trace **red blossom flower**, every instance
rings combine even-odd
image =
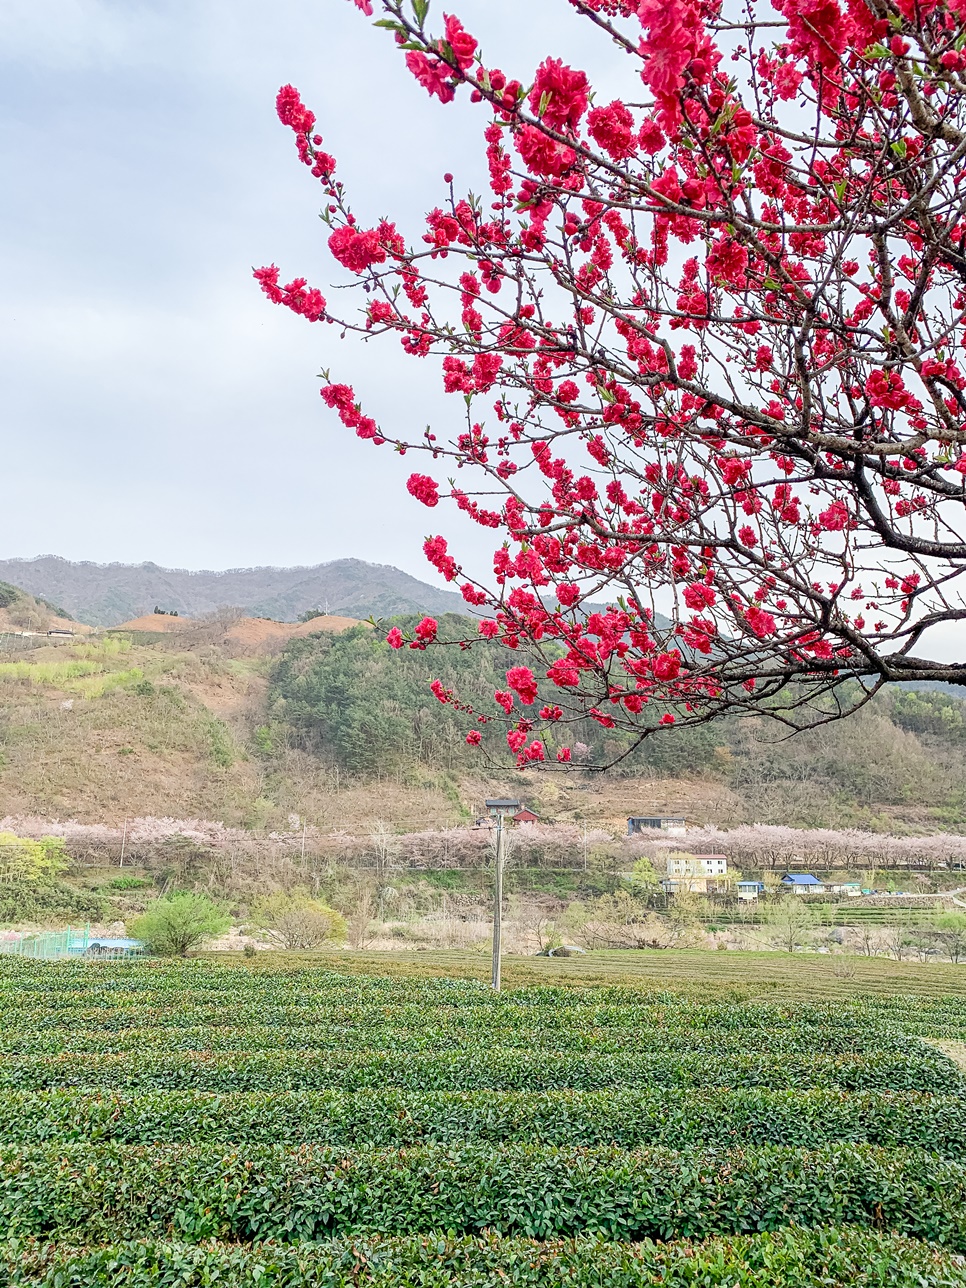
[[[517,693],[523,703],[529,705],[535,702],[537,695],[537,683],[532,670],[525,666],[517,666],[507,671],[506,676],[509,687]]]
[[[614,161],[621,161],[635,154],[637,147],[637,140],[632,113],[619,101],[614,101],[605,107],[595,107],[589,112],[587,125],[590,135]]]
[[[574,666],[561,659],[553,663],[546,673],[547,677],[556,685],[560,687],[572,687],[579,684],[580,675],[578,669]]]
[[[654,676],[657,680],[666,682],[674,680],[679,676],[681,669],[681,657],[677,650],[673,650],[661,654],[654,658],[652,668]]]
[[[745,612],[745,619],[754,634],[759,638],[765,638],[774,634],[776,630],[776,622],[774,616],[755,605],[751,605]]]
[[[518,150],[527,167],[535,174],[556,177],[563,176],[576,162],[576,154],[573,149],[547,136],[538,127],[526,125],[515,136],[515,142]]]
[[[435,507],[439,501],[438,485],[430,476],[414,473],[409,478],[407,487],[410,494],[430,508]]]
[[[513,696],[510,692],[497,690],[494,694],[494,699],[504,710],[508,715],[513,710]]]
[[[452,696],[452,691],[445,689],[441,682],[437,678],[431,682],[430,688],[433,693],[442,704],[448,704]]]
[[[477,47],[477,41],[465,30],[457,17],[444,14],[445,39],[450,46],[460,68],[465,71],[473,64],[473,56]]]
[[[449,67],[438,59],[430,59],[423,52],[411,51],[406,54],[406,64],[410,71],[431,96],[436,95],[443,104],[452,101],[454,97],[454,90],[450,80],[451,72]]]
[[[388,256],[379,242],[379,232],[375,229],[360,231],[353,225],[346,225],[335,230],[328,239],[328,247],[339,263],[354,273],[362,273],[374,264],[384,262]]]
[[[453,558],[448,553],[446,540],[441,536],[437,536],[426,539],[423,546],[424,552],[429,560],[448,581],[455,580],[459,573],[459,567]]]
[[[311,133],[315,123],[315,115],[303,105],[298,91],[293,85],[284,85],[278,92],[276,100],[276,110],[280,122],[299,133]]]
[[[563,131],[575,129],[587,108],[589,84],[585,73],[571,68],[558,59],[548,58],[538,67],[529,99],[529,104],[533,113],[554,130]]]

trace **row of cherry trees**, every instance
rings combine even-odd
[[[537,823],[517,826],[512,831],[511,860],[521,866],[581,868],[588,855],[592,866],[603,858],[605,866],[630,869],[638,857],[651,857],[660,869],[669,852],[725,854],[736,869],[785,869],[802,865],[823,870],[877,867],[935,869],[966,864],[966,837],[949,834],[901,837],[849,829],[802,829],[765,825],[689,828],[684,837],[617,837],[606,828]],[[216,860],[233,855],[257,866],[283,860],[295,874],[301,858],[303,835],[301,828],[263,836],[204,820],[144,817],[131,820],[126,828],[22,816],[0,819],[0,831],[26,838],[54,837],[63,839],[67,853],[77,861],[117,863],[123,841],[129,862],[159,862],[185,844]],[[391,872],[408,868],[451,869],[483,866],[491,862],[492,836],[488,828],[456,827],[397,834],[388,830],[363,834],[307,828],[304,837],[311,864],[320,862]]]
[[[738,869],[786,869],[814,868],[824,871],[839,869],[904,868],[931,870],[966,865],[966,837],[952,834],[938,834],[919,836],[895,836],[852,829],[798,829],[790,827],[759,824],[742,826],[727,830],[714,827],[690,828],[685,839],[668,838],[650,842],[643,838],[640,843],[642,852],[655,858],[683,848],[690,852],[725,854]]]

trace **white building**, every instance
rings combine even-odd
[[[720,855],[678,855],[667,858],[667,874],[669,878],[680,877],[714,877],[726,875],[728,870],[727,857]]]
[[[686,820],[682,817],[648,816],[637,816],[627,818],[628,836],[639,835],[647,836],[655,831],[674,836],[682,836],[686,834]]]
[[[667,860],[667,879],[661,883],[667,893],[718,893],[724,891],[729,883],[727,857],[720,855],[685,855],[670,856]]]

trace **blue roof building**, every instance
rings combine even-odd
[[[803,873],[787,873],[781,878],[780,885],[786,889],[789,889],[798,894],[824,892],[824,884],[811,874]]]

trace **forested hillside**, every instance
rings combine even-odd
[[[878,807],[930,812],[952,823],[966,818],[966,702],[950,693],[893,687],[851,719],[790,738],[769,721],[733,718],[695,729],[668,731],[637,748],[609,772],[622,776],[676,776],[719,779],[740,796],[752,817],[807,823],[843,821]],[[483,745],[475,750],[464,743],[474,718],[436,700],[428,685],[436,677],[462,701],[491,711],[493,689],[504,687],[509,654],[501,645],[481,641],[465,652],[458,648],[392,652],[381,635],[358,628],[338,636],[317,636],[291,642],[272,672],[267,706],[269,719],[261,735],[268,745],[296,745],[354,775],[393,774],[417,765],[439,770],[473,771],[492,760],[507,763],[504,731],[496,722],[483,728]],[[629,748],[630,738],[586,720],[565,738],[582,748],[581,761],[593,770],[610,762]],[[457,638],[467,627],[456,617],[441,620],[441,637]],[[412,628],[413,619],[395,619],[403,628]]]
[[[966,704],[953,693],[893,689],[849,720],[784,741],[772,723],[732,720],[655,737],[606,774],[593,771],[624,748],[614,734],[590,722],[567,739],[585,744],[584,769],[518,772],[510,766],[502,728],[485,726],[483,747],[473,750],[463,740],[473,718],[437,701],[428,684],[437,676],[466,703],[485,702],[487,710],[511,660],[499,645],[393,653],[371,627],[294,638],[276,658],[234,648],[224,632],[102,637],[34,648],[13,636],[0,664],[0,813],[119,824],[130,816],[198,817],[261,830],[284,829],[293,815],[325,830],[366,827],[374,818],[404,830],[451,826],[474,818],[486,795],[512,792],[532,802],[544,818],[622,828],[627,814],[685,814],[691,822],[726,826],[755,821],[805,826],[858,826],[878,831],[929,832],[966,826]],[[460,635],[460,623],[443,619],[442,633]]]
[[[276,734],[295,735],[299,744],[356,773],[387,773],[417,763],[439,768],[476,768],[492,758],[506,764],[508,757],[504,727],[497,722],[477,726],[474,716],[436,700],[429,686],[437,678],[461,702],[485,713],[494,711],[493,692],[506,687],[506,669],[520,661],[501,644],[480,640],[465,650],[458,647],[392,651],[385,642],[385,634],[358,627],[342,636],[311,637],[291,644],[272,673],[269,712]],[[720,730],[685,730],[640,749],[618,772],[700,773],[713,764]],[[589,720],[568,728],[560,742],[580,746],[580,762],[597,767],[614,760],[631,745],[630,740]],[[476,622],[454,615],[440,617],[440,638],[463,639],[476,634]],[[483,743],[477,751],[465,744],[465,733],[473,726],[481,728]],[[545,681],[535,707],[554,700],[554,685]],[[386,623],[411,632],[417,618],[398,617]]]

